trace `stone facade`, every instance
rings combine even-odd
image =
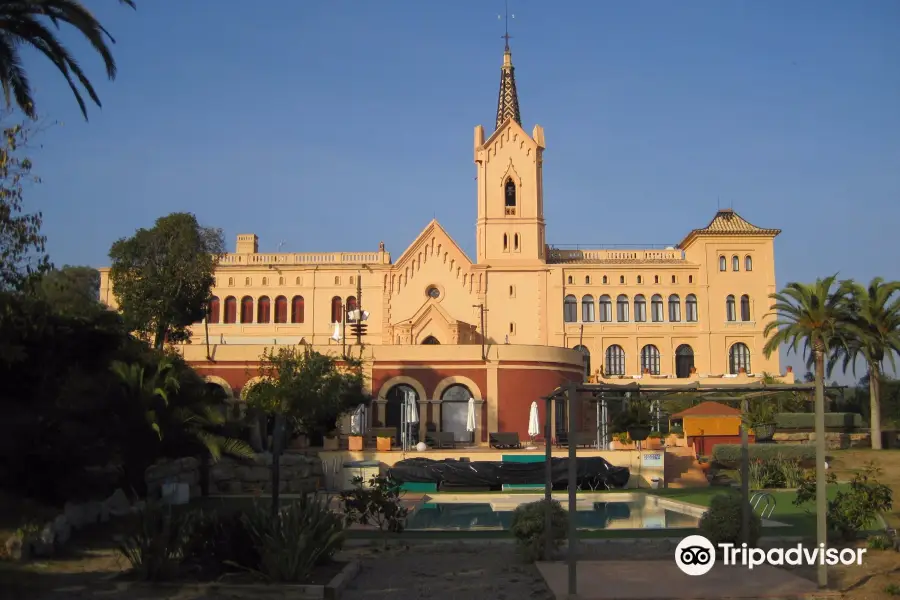
[[[865,432],[851,433],[837,432],[825,432],[826,449],[871,448],[871,443],[870,433]],[[794,432],[790,433],[776,432],[773,439],[774,442],[784,444],[814,444],[816,440],[816,436],[815,432]]]
[[[271,475],[273,460],[271,453],[257,454],[253,459],[241,460],[225,457],[209,466],[208,493],[214,495],[267,493],[272,492]],[[201,478],[201,462],[195,457],[186,457],[177,460],[158,463],[148,468],[145,474],[148,497],[158,497],[165,482],[189,484],[191,498],[199,497],[202,491]],[[299,493],[315,491],[321,486],[323,471],[321,462],[317,457],[295,452],[287,452],[281,456],[280,482],[279,491],[286,493]]]

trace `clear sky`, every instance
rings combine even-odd
[[[452,1],[265,0],[253,8],[239,0],[140,1],[136,12],[108,0],[84,0],[117,39],[118,80],[106,83],[100,62],[83,43],[64,35],[96,83],[103,104],[85,124],[63,80],[40,55],[25,52],[41,114],[65,123],[44,133],[33,161],[44,183],[28,191],[28,207],[43,210],[51,257],[56,264],[106,265],[110,243],[172,211],[190,211],[206,224],[223,228],[230,251],[237,233],[257,233],[262,251],[374,250],[382,239],[396,258],[434,216],[473,257],[476,208],[473,126],[493,130],[503,49],[502,0]],[[524,129],[539,123],[546,129],[545,206],[550,244],[675,244],[692,228],[705,226],[719,207],[731,207],[755,225],[783,229],[776,242],[778,284],[834,273],[866,281],[875,275],[900,279],[896,236],[900,225],[900,3],[895,0],[692,0],[566,1],[510,0],[512,47]]]

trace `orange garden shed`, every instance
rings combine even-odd
[[[684,435],[688,444],[693,444],[698,455],[707,455],[711,454],[713,447],[718,444],[739,444],[741,440],[741,410],[713,401],[705,401],[695,406],[675,414],[670,418],[670,422],[681,421]],[[750,443],[756,441],[751,432],[748,437]]]

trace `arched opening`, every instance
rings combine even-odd
[[[503,233],[503,250],[508,252],[509,246],[508,234]]]
[[[732,270],[736,272],[739,271],[740,267],[740,261],[739,256],[735,255],[732,258]]]
[[[686,320],[689,322],[698,322],[698,304],[696,295],[690,293],[686,298],[685,309],[686,307]]]
[[[739,374],[743,368],[744,373],[750,373],[750,352],[748,347],[744,343],[738,342],[731,346],[729,350],[729,370],[730,374]]]
[[[722,272],[726,271],[727,267],[727,260],[725,256],[720,256],[719,259],[719,271]]]
[[[516,195],[516,188],[515,184],[511,178],[507,178],[504,188],[505,202],[505,215],[515,215],[516,213],[517,200]]]
[[[593,296],[589,295],[585,295],[582,299],[582,322],[589,323],[594,321],[594,300]]]
[[[687,378],[691,376],[691,373],[694,367],[694,353],[692,347],[686,344],[684,344],[677,347],[675,354],[676,356],[676,377],[681,378]]]
[[[263,296],[258,299],[257,306],[257,323],[269,323],[271,314],[270,298],[266,296]]]
[[[402,423],[402,412],[404,400],[418,402],[419,398],[415,389],[407,384],[400,384],[391,388],[386,395],[385,418],[384,426],[390,428],[394,428],[397,433],[396,443],[400,442],[399,435]],[[423,415],[419,415],[420,420]]]
[[[606,351],[606,359],[605,376],[621,376],[625,375],[625,353],[622,347],[618,345],[610,345]]]
[[[740,301],[741,321],[747,322],[751,320],[751,312],[750,299],[748,295],[742,295]]]
[[[473,432],[467,431],[468,401],[473,395],[467,386],[460,384],[452,384],[441,393],[440,418],[440,430],[446,432],[453,432],[454,440],[460,442],[472,442]]]
[[[573,295],[567,295],[564,300],[564,321],[567,323],[573,323],[577,322],[577,298]]]
[[[745,271],[752,271],[753,263],[752,258],[750,255],[746,255],[748,256],[745,256]]]
[[[646,312],[646,300],[644,295],[639,294],[635,296],[634,305],[634,318],[635,322],[646,322],[647,317]]]
[[[629,322],[629,301],[627,295],[622,294],[617,297],[616,305],[617,319],[618,322]]]
[[[728,295],[726,299],[726,320],[730,322],[736,321],[736,314],[735,297],[732,295]]]
[[[237,305],[236,298],[232,296],[226,297],[224,308],[224,322],[227,324],[231,324],[236,323],[237,317]]]
[[[277,296],[275,302],[275,323],[287,323],[287,300],[285,296]]]
[[[342,322],[343,305],[341,297],[336,296],[332,298],[331,305],[331,323],[338,323]]]
[[[211,324],[218,324],[220,320],[220,301],[218,297],[214,296],[210,299],[207,314],[207,322]]]
[[[588,348],[582,345],[578,345],[573,348],[578,351],[582,354],[584,369],[584,376],[586,382],[589,377],[591,373],[590,352]]]
[[[660,354],[658,348],[653,345],[645,345],[641,351],[641,369],[642,373],[647,372],[652,375],[660,375]]]
[[[291,311],[291,323],[304,323],[304,298],[301,296],[295,296],[292,298]]]
[[[357,300],[355,296],[349,296],[346,301],[346,308],[348,315],[348,323],[356,321],[351,314],[357,309]]]
[[[670,295],[668,300],[669,316],[669,322],[681,322],[681,306],[680,297],[676,294]]]
[[[252,323],[253,321],[254,306],[253,299],[248,296],[244,296],[241,301],[241,309],[240,320],[242,324],[247,323]]]
[[[517,232],[513,237],[514,240],[513,247],[514,250],[517,251],[519,250],[520,240],[519,235]]]
[[[440,345],[440,343],[438,339],[433,336],[428,336],[422,341],[422,345]]]
[[[651,299],[651,318],[652,322],[664,322],[663,301],[662,296],[658,294],[654,294]]]
[[[222,386],[217,383],[211,382],[206,382],[204,387],[215,404],[224,404],[229,398],[227,391]]]
[[[604,322],[612,322],[612,304],[610,296],[604,294],[598,299],[599,313],[599,321]]]

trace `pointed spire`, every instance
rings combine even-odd
[[[504,36],[506,40],[503,62],[501,69],[501,78],[496,123],[496,129],[499,129],[506,120],[511,118],[521,125],[521,118],[512,62],[508,40],[510,36],[508,34]]]

